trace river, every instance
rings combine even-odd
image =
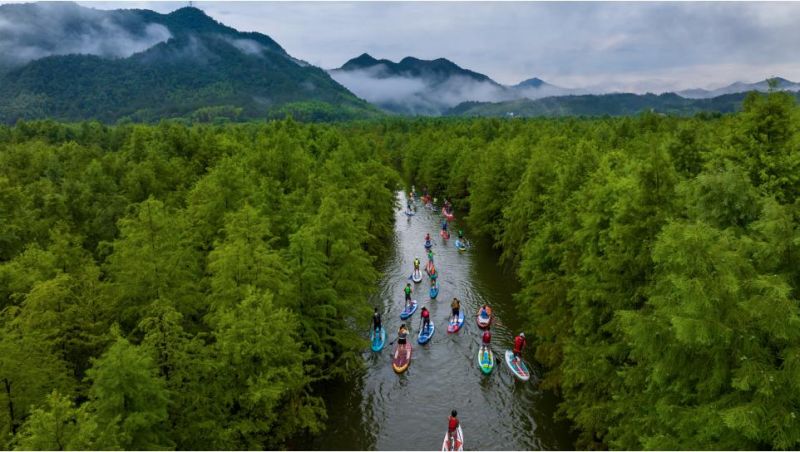
[[[511,298],[518,286],[513,275],[505,274],[497,264],[498,254],[487,244],[479,242],[465,253],[458,253],[453,239],[445,241],[439,235],[441,214],[429,212],[417,201],[417,214],[408,218],[402,209],[397,209],[394,246],[384,265],[380,290],[373,301],[382,311],[383,323],[387,331],[387,345],[379,354],[367,349],[364,354],[365,371],[350,381],[327,384],[324,393],[329,418],[327,430],[308,444],[309,448],[331,450],[435,450],[441,447],[451,409],[456,409],[462,425],[466,450],[534,450],[573,449],[574,437],[567,423],[554,421],[557,399],[551,392],[536,389],[537,369],[528,382],[516,381],[502,358],[523,324]],[[433,240],[434,261],[439,272],[440,291],[437,300],[429,300],[428,291],[430,286],[427,274],[415,288],[414,298],[420,302],[419,309],[407,323],[412,328],[409,340],[414,348],[411,364],[405,373],[397,375],[391,366],[393,346],[389,345],[401,323],[399,315],[403,308],[403,287],[409,282],[415,256],[420,258],[423,270],[427,260],[423,246],[425,233],[430,233]],[[492,326],[492,346],[496,362],[492,373],[485,377],[476,364],[481,332],[474,321],[477,310],[484,302],[492,306],[496,319]],[[421,346],[416,342],[422,306],[427,306],[436,325],[435,335],[427,345]],[[449,304],[454,296],[459,298],[465,311],[465,325],[457,334],[448,334],[446,328],[450,311]],[[451,226],[454,237],[461,219],[456,218]],[[398,192],[398,201],[405,207],[405,198]]]

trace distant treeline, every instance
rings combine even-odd
[[[487,102],[464,102],[446,112],[446,116],[483,117],[563,117],[574,116],[585,117],[626,116],[637,115],[643,112],[687,116],[699,114],[717,115],[741,111],[747,92],[721,95],[713,98],[695,99],[684,98],[675,93],[653,94],[641,94],[625,93],[594,95],[572,95],[548,97],[533,100],[527,99],[493,103]],[[788,92],[792,96],[800,100],[800,92]]]

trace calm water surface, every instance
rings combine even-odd
[[[379,353],[364,351],[365,371],[352,381],[327,384],[324,390],[329,416],[328,430],[306,446],[313,449],[340,450],[439,450],[447,427],[447,418],[451,409],[457,409],[461,421],[467,450],[517,450],[572,449],[575,441],[568,424],[554,421],[557,399],[553,394],[536,388],[536,371],[529,382],[516,381],[501,358],[522,325],[510,296],[518,287],[512,275],[506,274],[497,266],[497,253],[481,242],[465,253],[458,253],[453,239],[446,241],[439,236],[441,215],[427,210],[418,202],[416,215],[409,219],[399,207],[396,216],[396,234],[392,253],[386,261],[380,291],[373,302],[382,310],[383,322],[388,334],[386,347]],[[421,304],[413,317],[407,321],[414,347],[411,365],[403,375],[394,374],[391,365],[393,346],[389,345],[401,323],[399,315],[403,308],[403,289],[412,271],[415,256],[419,257],[423,268],[427,260],[423,245],[426,232],[433,238],[434,261],[439,272],[440,293],[435,301],[428,298],[429,280],[426,274],[422,283],[414,284],[414,297]],[[491,305],[497,318],[492,327],[492,343],[496,361],[494,371],[488,376],[483,375],[476,363],[481,331],[474,322],[477,309],[484,303]],[[435,334],[428,344],[421,346],[416,342],[422,306],[427,306],[436,325]],[[449,304],[454,296],[459,298],[465,311],[465,325],[457,334],[448,334],[446,328],[450,311]],[[451,227],[454,238],[460,220],[456,211],[456,218]],[[397,194],[400,205],[406,206],[402,194]]]

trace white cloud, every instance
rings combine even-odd
[[[52,55],[79,54],[89,54],[115,58],[128,56],[146,49],[171,37],[169,30],[162,25],[153,23],[149,24],[137,23],[137,27],[128,27],[101,12],[90,9],[81,8],[69,3],[37,3],[34,8],[22,10],[5,8],[0,14],[0,60],[14,64],[24,63],[30,60]]]
[[[210,16],[236,29],[266,33],[282,45],[291,55],[324,68],[333,68],[364,52],[397,61],[409,55],[424,59],[444,57],[508,85],[536,76],[556,85],[610,90],[629,89],[657,91],[699,86],[716,87],[738,80],[754,81],[773,74],[800,81],[800,71],[795,62],[800,61],[800,3],[748,2],[386,2],[196,2]],[[143,7],[166,13],[186,3],[153,2],[86,2],[96,8]]]
[[[330,75],[338,82],[349,89],[358,96],[372,103],[380,103],[395,102],[400,103],[425,91],[426,87],[425,83],[419,79],[398,77],[382,78],[376,78],[374,71],[354,71],[350,72],[334,71]]]
[[[227,39],[231,44],[241,51],[246,54],[253,55],[261,55],[265,48],[262,45],[255,41],[247,39]]]

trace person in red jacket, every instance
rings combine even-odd
[[[421,316],[423,323],[423,327],[422,325],[423,333],[429,327],[430,321],[430,316],[429,311],[427,307],[423,307],[421,311]]]
[[[515,359],[519,359],[523,349],[527,344],[525,337],[524,332],[522,332],[514,339],[514,347],[513,352],[515,356]]]
[[[457,438],[457,429],[459,425],[459,421],[457,418],[457,410],[452,410],[449,418],[448,427],[448,432],[450,441],[450,449],[453,450],[455,449],[455,445]]]
[[[491,338],[491,333],[489,328],[487,325],[487,327],[484,331],[482,337],[482,349],[486,348],[490,346]]]

